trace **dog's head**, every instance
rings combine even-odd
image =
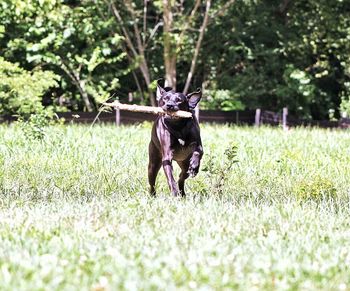
[[[161,79],[157,81],[157,95],[158,105],[166,112],[171,113],[180,110],[186,111],[190,111],[194,109],[202,97],[202,93],[200,88],[197,89],[197,91],[186,95],[182,93],[176,92],[169,87],[163,88],[160,84]]]

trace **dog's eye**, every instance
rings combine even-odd
[[[177,97],[176,100],[176,102],[180,103],[182,100],[181,98]]]

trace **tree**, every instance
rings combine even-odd
[[[202,0],[188,1],[176,1],[164,0],[153,1],[152,4],[145,0],[142,5],[138,2],[129,0],[127,1],[105,1],[110,6],[118,25],[120,32],[124,37],[125,44],[124,48],[133,66],[140,69],[144,81],[149,91],[150,100],[152,105],[157,105],[152,92],[154,88],[150,88],[153,72],[159,72],[164,65],[164,73],[166,82],[166,86],[176,88],[177,84],[177,67],[180,62],[184,62],[189,63],[188,71],[184,88],[185,94],[188,90],[195,70],[205,31],[211,19],[221,16],[223,11],[233,4],[233,0],[227,1],[225,5],[216,4],[215,9],[211,10],[211,0],[201,1]],[[151,52],[155,54],[159,52],[157,45],[163,46],[163,59],[150,57]],[[160,26],[163,26],[163,34],[162,38],[155,38]],[[149,46],[153,41],[153,47]],[[203,18],[201,11],[204,11]],[[196,39],[195,43],[192,39]]]
[[[4,21],[5,36],[0,45],[5,48],[5,56],[9,59],[16,60],[20,54],[21,61],[26,64],[29,69],[37,66],[46,67],[64,76],[61,85],[64,92],[60,98],[71,99],[79,98],[69,95],[70,84],[77,90],[86,110],[93,111],[96,107],[96,103],[106,99],[115,88],[119,86],[118,73],[123,75],[123,71],[117,73],[110,68],[118,66],[125,56],[119,48],[120,36],[113,32],[110,19],[106,19],[100,16],[98,6],[92,1],[70,1],[68,5],[63,1],[39,0],[27,2],[13,0],[2,3],[4,11],[14,11],[1,16]],[[11,39],[7,40],[10,35]]]
[[[111,7],[112,12],[117,22],[117,26],[120,31],[119,31],[124,37],[124,50],[127,55],[130,62],[131,62],[131,66],[140,68],[143,78],[146,84],[152,105],[156,105],[154,95],[150,87],[151,83],[151,75],[146,56],[146,50],[149,42],[154,35],[159,25],[156,25],[149,35],[149,39],[147,39],[147,0],[144,1],[143,18],[142,17],[143,27],[142,31],[139,27],[140,20],[138,15],[142,14],[134,8],[134,3],[129,0],[122,3],[115,2],[105,3]],[[121,3],[131,19],[128,21],[124,20],[121,15],[120,9]],[[139,84],[138,78],[134,74],[137,84]],[[133,27],[130,28],[128,24]]]
[[[230,96],[237,96],[246,107],[253,109],[259,107],[277,111],[288,105],[291,114],[306,118],[314,118],[323,119],[328,117],[330,110],[335,110],[337,115],[342,96],[349,96],[347,86],[349,82],[349,40],[349,1],[335,1],[275,0],[273,1],[240,2],[226,10],[224,15],[209,26],[203,45],[206,57],[205,62],[201,62],[199,70],[209,91],[222,90],[227,90],[231,92]]]

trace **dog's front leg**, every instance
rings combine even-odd
[[[173,175],[173,165],[172,167],[173,152],[169,149],[170,150],[165,150],[163,153],[162,163],[165,175],[166,175],[167,181],[171,192],[174,196],[178,196],[179,194],[179,192],[178,187]]]
[[[198,173],[201,159],[203,155],[203,149],[201,145],[198,145],[193,152],[191,157],[190,159],[190,163],[188,171],[189,176],[192,177],[196,176]]]
[[[162,164],[164,171],[171,193],[175,196],[179,195],[179,190],[176,182],[173,176],[173,168],[172,164],[173,156],[173,150],[171,147],[171,140],[170,133],[162,128],[160,128],[158,133],[161,146],[162,160]]]

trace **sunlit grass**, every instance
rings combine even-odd
[[[0,126],[0,276],[1,288],[8,290],[55,290],[178,289],[291,289],[350,289],[350,242],[349,201],[350,183],[350,137],[348,131],[331,131],[315,129],[297,129],[287,132],[274,128],[246,128],[202,125],[202,133],[205,153],[201,171],[197,177],[187,183],[188,197],[182,200],[171,197],[163,174],[159,175],[157,188],[159,193],[155,199],[147,195],[147,151],[151,124],[131,127],[96,126],[91,129],[87,126],[52,127],[47,130],[45,140],[41,142],[27,140],[15,126]],[[224,171],[228,161],[224,150],[237,145],[237,163],[233,164],[231,171]]]

